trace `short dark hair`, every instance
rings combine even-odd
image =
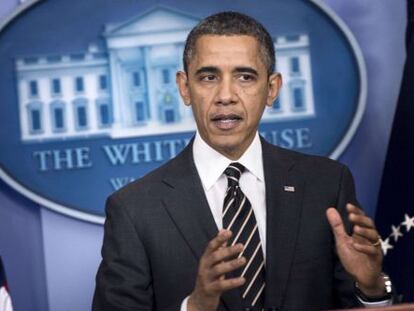
[[[275,69],[275,52],[272,38],[263,25],[251,17],[238,12],[226,11],[209,16],[204,19],[193,28],[189,34],[186,41],[183,56],[183,64],[185,72],[188,72],[188,66],[195,52],[196,41],[203,35],[221,35],[225,36],[242,35],[252,36],[258,41],[260,48],[260,54],[269,75],[273,73]]]

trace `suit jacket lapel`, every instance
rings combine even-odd
[[[267,219],[266,240],[266,308],[274,307],[281,308],[286,290],[295,249],[296,239],[299,228],[302,206],[302,197],[305,185],[302,179],[295,176],[293,168],[295,164],[293,158],[287,154],[284,150],[277,148],[262,140],[264,170],[265,174]]]
[[[191,249],[195,257],[199,260],[203,253],[208,242],[217,235],[218,229],[215,223],[198,174],[194,163],[192,151],[192,141],[183,151],[180,155],[175,158],[164,177],[163,182],[167,185],[163,199],[163,203],[167,211]],[[240,295],[238,290],[231,290],[222,295],[222,299],[229,310],[241,310],[241,302]]]
[[[163,182],[168,186],[163,195],[163,202],[170,216],[189,245],[197,259],[201,257],[204,251],[206,244],[217,234],[218,230],[210,209],[199,177],[193,160],[192,151],[192,143],[190,143],[177,158],[173,161],[164,177]]]

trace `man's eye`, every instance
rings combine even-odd
[[[244,81],[251,81],[255,80],[255,77],[253,75],[247,74],[243,74],[239,76],[239,80]]]
[[[216,80],[216,76],[214,75],[204,75],[206,76],[201,76],[200,79],[202,81],[212,81]]]

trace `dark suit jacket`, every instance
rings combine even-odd
[[[195,283],[199,260],[208,242],[217,234],[218,230],[212,216],[193,160],[191,143],[176,158],[141,179],[130,184],[109,197],[106,210],[107,215],[102,253],[103,259],[97,274],[93,310],[179,310],[182,300],[191,293]],[[356,203],[353,179],[348,169],[337,162],[325,158],[300,154],[273,146],[262,139],[263,157],[266,191],[267,222],[266,285],[266,310],[272,307],[276,310],[316,310],[356,306],[357,302],[353,290],[353,283],[336,257],[334,238],[324,212],[333,205],[344,215],[346,202]],[[242,310],[239,290],[232,290],[222,295],[219,310]],[[295,192],[286,192],[283,186],[294,186]]]

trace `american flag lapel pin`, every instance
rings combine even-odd
[[[284,186],[284,191],[289,192],[295,192],[295,187],[293,186]]]

